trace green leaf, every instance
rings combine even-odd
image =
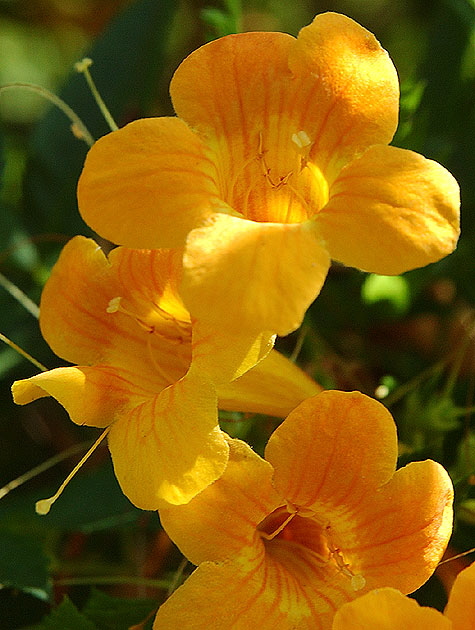
[[[208,27],[210,31],[207,38],[208,40],[228,35],[234,33],[239,33],[242,29],[242,9],[240,0],[223,0],[224,10],[212,7],[205,7],[201,12],[201,18]]]
[[[42,543],[37,539],[27,534],[11,533],[2,532],[1,537],[0,570],[0,583],[5,586],[13,586],[20,589],[31,588],[37,588],[47,592],[49,588],[49,561],[44,553]]]
[[[399,316],[406,313],[410,305],[410,289],[406,279],[401,276],[386,276],[375,274],[369,274],[365,279],[361,291],[362,298],[365,304],[370,305],[382,302],[386,302],[390,308],[390,314]]]
[[[151,624],[155,616],[155,612],[158,607],[158,601],[151,599],[122,599],[110,596],[94,588],[92,593],[82,611],[84,615],[95,623],[100,630],[128,630],[131,626],[139,624],[148,618]]]
[[[172,0],[139,0],[131,5],[115,18],[87,54],[94,61],[91,73],[102,97],[119,125],[129,121],[132,112],[135,119],[147,113],[160,75],[164,66],[163,60],[167,47],[171,23],[178,4]],[[86,144],[72,136],[69,121],[64,114],[52,107],[38,125],[32,139],[31,156],[25,172],[25,198],[27,202],[28,225],[35,232],[58,232],[67,234],[90,233],[78,215],[76,199],[76,186],[87,151]],[[76,112],[96,138],[110,131],[90,93],[83,76],[76,73],[70,77],[61,94],[61,98]]]
[[[30,630],[100,630],[97,626],[83,614],[79,612],[75,605],[66,596],[60,605],[44,618],[41,623],[30,628]]]

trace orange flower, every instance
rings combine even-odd
[[[223,37],[196,50],[179,66],[170,85],[171,96],[178,118],[141,119],[100,139],[89,152],[78,188],[79,208],[86,222],[107,239],[131,247],[184,247],[183,300],[196,318],[230,330],[271,330],[282,336],[298,327],[307,308],[321,290],[331,258],[372,273],[392,275],[436,261],[454,250],[459,232],[459,189],[453,177],[440,165],[413,152],[388,146],[397,127],[399,90],[396,72],[391,60],[372,34],[345,16],[329,13],[321,14],[295,38],[284,33],[252,32]]]
[[[432,461],[416,462],[396,471],[397,441],[395,426],[390,413],[379,403],[358,392],[326,391],[301,403],[272,435],[266,449],[266,462],[241,441],[230,441],[230,461],[223,476],[186,505],[165,507],[159,511],[163,526],[188,559],[199,566],[186,582],[159,609],[154,628],[164,630],[179,628],[198,630],[247,630],[252,627],[264,630],[330,630],[335,611],[345,603],[376,587],[391,586],[405,593],[412,592],[428,579],[441,557],[451,533],[453,492],[449,477],[440,465]]]
[[[57,355],[78,366],[57,368],[13,384],[14,402],[25,404],[44,396],[53,396],[66,408],[75,423],[98,427],[110,427],[108,439],[116,474],[124,492],[138,507],[156,510],[162,500],[178,503],[185,502],[222,474],[228,458],[228,444],[218,425],[217,402],[225,409],[254,411],[284,416],[302,400],[320,390],[316,384],[288,360],[274,351],[266,356],[272,346],[272,336],[262,335],[254,340],[244,336],[231,338],[191,320],[177,292],[181,274],[181,253],[168,250],[131,250],[117,247],[107,258],[94,241],[78,236],[66,245],[43,291],[40,321],[43,336]],[[250,373],[243,374],[263,357],[263,361]]]
[[[406,630],[410,629],[425,630],[473,630],[475,626],[475,562],[459,573],[454,583],[450,594],[448,603],[443,615],[434,608],[420,607],[416,601],[406,597],[397,590],[390,588],[377,589],[350,603],[344,605],[336,614],[333,625],[333,630]]]

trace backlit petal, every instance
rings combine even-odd
[[[270,464],[257,455],[247,444],[238,440],[229,440],[230,451],[228,464],[224,473],[219,479],[186,505],[172,506],[163,506],[160,510],[160,517],[163,525],[169,535],[190,561],[197,565],[206,560],[219,561],[239,555],[249,557],[249,562],[259,554],[262,544],[256,532],[256,526],[283,501],[276,495],[271,482],[273,470]]]
[[[343,606],[337,611],[333,623],[332,630],[458,630],[441,613],[431,608],[422,607],[414,600],[404,596],[397,590],[390,588],[382,588],[374,590]]]
[[[178,67],[169,86],[175,112],[199,133],[213,149],[222,174],[229,181],[220,183],[227,199],[233,196],[233,174],[246,176],[241,170],[248,162],[256,160],[259,152],[260,134],[266,139],[271,132],[273,142],[278,141],[278,134],[291,151],[291,134],[300,130],[294,126],[289,134],[289,90],[292,82],[287,63],[289,49],[295,41],[291,36],[283,33],[264,33],[250,32],[226,37],[213,41],[191,53]],[[262,181],[262,172],[258,168],[259,178]]]
[[[278,491],[295,505],[308,507],[324,505],[329,509],[336,510],[358,505],[365,496],[388,481],[395,471],[397,454],[397,441],[395,424],[390,414],[382,404],[358,392],[326,391],[300,404],[273,433],[266,448],[266,458],[275,468],[274,482]]]
[[[104,237],[118,244],[143,248],[176,247],[182,245],[189,230],[201,224],[210,211],[210,203],[216,196],[215,168],[206,156],[203,143],[181,120],[174,118],[139,119],[122,128],[99,139],[89,151],[78,186],[78,200],[80,212],[87,224]]]
[[[163,502],[178,504],[186,503],[223,473],[228,459],[228,445],[217,424],[216,396],[209,384],[196,378],[185,378],[121,417],[111,428],[109,435],[109,445],[117,478],[124,492],[135,505],[143,509],[154,510],[159,508]]]
[[[177,296],[177,287],[181,274],[181,253],[164,250],[129,250],[120,247],[110,253],[109,261],[94,240],[76,236],[65,246],[42,293],[40,312],[40,324],[43,335],[55,353],[70,362],[82,364],[106,364],[127,372],[141,386],[155,393],[182,377],[187,370],[191,359],[191,325],[187,311]],[[119,310],[111,313],[110,306],[112,300],[120,300]]]
[[[17,381],[13,385],[12,390],[14,402],[18,404],[25,404],[46,396],[52,396],[65,407],[71,418],[76,424],[100,427],[108,426],[136,405],[154,394],[138,385],[135,379],[135,375],[106,366],[86,367],[68,367],[55,369],[41,373],[31,378]]]
[[[445,616],[452,621],[453,630],[472,630],[475,626],[475,562],[470,566],[460,572],[455,580],[450,593],[448,603],[444,612]]]
[[[264,359],[272,349],[276,335],[269,333],[248,333],[239,331],[231,335],[225,327],[213,326],[198,320],[193,322],[192,355],[192,364],[190,369],[208,377],[214,384],[226,386],[229,382],[239,377]]]
[[[239,174],[235,165],[248,166],[249,160],[256,159],[260,147],[269,153],[276,172],[282,176],[295,168],[297,153],[292,143],[293,135],[303,131],[311,141],[311,160],[328,171],[329,162],[344,161],[368,144],[390,141],[396,128],[398,112],[398,82],[395,69],[387,54],[369,32],[345,16],[328,13],[317,16],[312,24],[301,31],[297,40],[283,33],[241,33],[216,40],[196,50],[179,66],[172,80],[170,90],[176,112],[205,138],[214,149],[224,172]],[[223,188],[226,200],[233,197],[233,190]],[[233,207],[239,206],[239,198],[234,198]]]
[[[270,330],[284,336],[299,326],[307,308],[320,291],[329,267],[328,254],[320,243],[312,223],[292,224],[257,223],[217,213],[208,227],[194,230],[190,233],[184,257],[184,277],[182,289],[183,299],[193,316],[202,321],[231,332]]]
[[[330,179],[337,168],[369,145],[390,142],[398,124],[399,90],[397,73],[388,55],[371,33],[346,16],[333,13],[324,13],[316,16],[312,23],[300,31],[297,41],[291,49],[289,62],[290,68],[298,80],[295,99],[301,114],[301,124],[299,129],[304,129],[314,141],[309,156]]]
[[[394,275],[438,260],[451,252],[455,248],[459,232],[459,190],[456,181],[442,166],[411,151],[379,145],[369,148],[363,155],[345,167],[330,189],[330,200],[316,218],[332,258],[366,271],[387,275]]]
[[[331,521],[333,544],[338,547],[354,573],[364,575],[367,587],[390,586],[398,589],[404,593],[411,593],[422,585],[433,573],[444,552],[452,532],[452,512],[453,490],[449,476],[440,464],[429,460],[422,462],[414,462],[398,470],[390,481],[379,489],[370,493],[357,505],[348,510],[344,501],[332,520],[330,509],[327,513]]]
[[[322,391],[321,387],[296,365],[274,349],[266,358],[240,378],[227,385],[223,385],[218,388],[219,407],[222,409],[258,413],[280,417],[284,417],[305,399]]]

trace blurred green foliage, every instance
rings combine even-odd
[[[335,265],[318,300],[311,307],[301,330],[278,342],[281,350],[289,354],[300,345],[299,362],[324,386],[360,390],[386,401],[398,424],[401,441],[401,463],[425,457],[435,458],[448,468],[456,485],[456,524],[452,545],[456,552],[475,546],[475,436],[472,417],[475,387],[474,303],[475,206],[475,4],[470,0],[346,0],[322,1],[250,0],[238,1],[110,0],[14,0],[0,3],[0,83],[32,81],[56,92],[77,112],[96,138],[108,131],[82,77],[72,71],[72,64],[86,54],[95,61],[91,70],[102,96],[120,125],[141,116],[172,113],[167,91],[171,74],[183,57],[207,39],[238,30],[280,30],[295,34],[318,13],[329,9],[345,13],[372,30],[393,57],[401,78],[401,123],[394,143],[438,160],[453,172],[462,188],[462,234],[457,252],[439,263],[397,278],[370,276]],[[180,557],[161,532],[156,515],[145,514],[132,507],[118,489],[107,454],[103,450],[87,465],[46,518],[34,514],[34,501],[50,494],[73,465],[69,459],[0,499],[0,628],[122,629],[150,618],[174,579],[181,576]],[[63,244],[75,233],[90,234],[77,213],[75,186],[88,147],[71,134],[68,121],[61,112],[43,104],[37,95],[11,91],[0,95],[0,272],[35,302]],[[21,409],[11,404],[10,382],[34,374],[36,369],[9,347],[0,347],[0,428],[1,434],[0,487],[78,442],[92,439],[92,430],[74,427],[58,404],[46,399]],[[6,289],[0,286],[0,331],[50,368],[61,364],[42,341],[37,322]],[[276,420],[229,413],[222,421],[227,431],[249,440],[260,452]],[[443,589],[433,580],[417,595],[421,601],[443,606]],[[90,585],[102,580],[107,592],[91,590]]]

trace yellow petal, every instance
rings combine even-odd
[[[382,404],[358,392],[325,391],[301,403],[273,433],[266,448],[266,458],[275,468],[274,482],[278,491],[295,505],[307,507],[325,505],[327,509],[336,510],[344,503],[346,507],[355,506],[370,492],[387,482],[395,471],[397,455],[397,441],[395,424],[390,414]]]
[[[439,612],[431,608],[422,607],[414,600],[404,596],[397,590],[390,588],[382,588],[370,592],[352,602],[345,604],[337,611],[333,623],[332,630],[456,630],[446,618]]]
[[[332,617],[335,611],[333,602],[312,589],[308,583],[288,573],[280,563],[268,558],[264,563],[262,556],[257,555],[251,567],[241,566],[239,562],[203,563],[171,597],[159,608],[153,628],[157,630],[174,630],[181,627],[196,630],[248,630],[252,629],[273,630],[330,630]],[[311,572],[307,569],[306,579],[311,579]]]
[[[369,145],[379,143],[386,144],[391,140],[398,124],[399,92],[397,73],[387,53],[380,45],[372,34],[348,17],[334,13],[324,13],[317,16],[311,24],[300,31],[297,41],[290,51],[289,65],[295,77],[299,79],[296,100],[301,113],[301,123],[299,129],[304,129],[314,141],[309,157],[330,179],[346,161]]]
[[[283,33],[244,33],[218,39],[195,51],[179,66],[172,80],[170,90],[176,113],[199,132],[213,148],[222,173],[230,175],[227,185],[222,185],[223,197],[232,207],[242,212],[242,196],[259,181],[263,181],[263,172],[257,156],[263,151],[267,154],[266,162],[272,166],[271,178],[277,182],[297,166],[297,148],[291,140],[295,136],[308,137],[311,160],[329,171],[329,161],[340,162],[372,143],[390,141],[397,125],[398,111],[398,82],[396,72],[388,56],[369,32],[345,16],[327,13],[317,16],[312,24],[301,31],[297,40]],[[261,215],[265,212],[258,208],[259,203],[272,198],[272,191],[261,184],[255,202],[255,211]]]
[[[273,470],[271,466],[254,452],[247,444],[238,440],[229,440],[229,460],[224,474],[214,483],[187,504],[164,506],[160,509],[160,518],[163,526],[172,539],[188,559],[196,565],[208,560],[219,561],[239,555],[249,556],[249,562],[259,554],[262,544],[256,533],[256,526],[281,503],[282,499],[276,495],[271,483]]]
[[[235,137],[240,142],[237,151],[242,150],[242,142],[250,135],[248,130],[256,125],[256,113],[263,114],[268,106],[276,108],[281,86],[289,83],[290,75],[287,66],[288,51],[295,41],[289,34],[271,32],[249,32],[217,39],[195,50],[180,64],[171,81],[170,92],[176,113],[195,129],[207,137]]]
[[[413,268],[420,267],[438,260],[449,253],[455,248],[459,232],[459,189],[455,180],[442,166],[411,151],[378,145],[372,147],[342,170],[339,176],[330,188],[330,200],[316,218],[332,258],[360,269],[385,275],[396,275]]]
[[[452,623],[453,630],[474,630],[475,626],[475,562],[468,567],[460,572],[454,582],[444,614]]]
[[[197,319],[193,322],[192,353],[192,363],[190,370],[198,372],[210,379],[213,384],[226,386],[231,381],[239,377],[257,364],[268,355],[274,345],[275,335],[268,333],[255,333],[237,332],[231,335],[225,327],[210,325]]]
[[[327,252],[321,245],[311,223],[289,224],[257,223],[217,213],[208,227],[194,230],[190,233],[184,257],[184,276],[182,288],[183,299],[193,316],[199,320],[235,334],[250,331],[270,330],[280,335],[287,334],[299,326],[308,307],[318,294],[328,272],[329,260]]]
[[[65,246],[42,293],[40,312],[40,323],[43,336],[56,354],[70,362],[82,364],[107,364],[127,373],[141,386],[155,393],[182,377],[187,371],[191,358],[191,325],[188,314],[176,292],[181,275],[181,253],[168,250],[129,250],[119,247],[111,253],[108,260],[94,241],[83,237],[75,237]],[[116,301],[116,311],[110,306]]]
[[[441,557],[451,534],[453,490],[448,475],[440,465],[430,461],[410,465],[395,473],[397,446],[395,424],[389,412],[378,402],[358,392],[326,391],[304,402],[296,408],[272,435],[266,448],[266,458],[275,467],[274,486],[295,507],[312,511],[312,516],[324,529],[329,549],[338,549],[353,574],[363,576],[367,587],[392,586],[411,593],[428,579]]]
[[[152,248],[181,246],[189,230],[203,222],[210,210],[210,203],[216,196],[215,167],[206,157],[203,142],[182,121],[174,118],[155,118],[138,120],[98,140],[89,151],[78,186],[78,202],[80,211],[86,223],[102,236],[116,243],[133,247]]]
[[[135,375],[106,366],[86,367],[59,368],[41,373],[31,378],[17,381],[13,385],[12,390],[14,402],[18,404],[25,404],[46,396],[52,396],[65,407],[71,418],[76,424],[100,427],[107,426],[144,400],[151,397],[153,393],[139,386],[135,379]]]
[[[358,506],[354,506],[345,514],[336,514],[332,522],[334,532],[334,543],[340,550],[345,559],[352,567],[353,572],[363,575],[369,588],[391,586],[405,593],[411,593],[421,586],[431,576],[442,556],[452,533],[453,503],[453,490],[449,476],[440,464],[429,460],[421,462],[414,462],[398,470],[390,481],[377,490],[363,498]]]
[[[219,477],[225,469],[228,456],[228,445],[217,424],[217,409],[214,389],[206,382],[194,377],[185,378],[121,417],[111,428],[109,434],[109,445],[117,478],[124,492],[135,505],[143,509],[156,510],[165,502],[176,504],[186,503]]]
[[[322,388],[301,369],[277,351],[273,350],[257,365],[238,379],[228,384],[221,385],[218,389],[219,407],[230,411],[241,411],[275,416],[284,417],[305,399],[322,391]]]

